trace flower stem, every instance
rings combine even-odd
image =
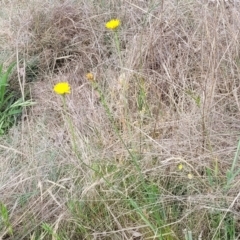
[[[120,43],[118,33],[117,31],[114,31],[114,41],[116,46],[117,52],[118,53],[121,67],[123,67],[122,59],[121,54]]]
[[[64,97],[62,97],[63,101],[63,107],[65,116],[69,127],[72,140],[71,142],[74,153],[77,155],[77,151],[76,138],[74,131],[73,123],[72,122],[68,115],[66,103],[66,99],[65,95],[61,95]]]

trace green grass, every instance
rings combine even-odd
[[[13,230],[10,222],[8,209],[7,208],[3,203],[0,203],[0,227],[1,231],[2,231],[11,236],[13,236]]]
[[[24,101],[24,96],[20,98],[17,97],[18,93],[10,89],[9,80],[12,71],[16,64],[14,63],[9,66],[5,72],[4,72],[3,68],[3,64],[0,65],[0,135],[2,135],[6,133],[9,128],[13,126],[16,122],[17,117],[19,117],[22,112],[23,108],[29,106],[33,103],[32,102],[28,100]]]
[[[145,1],[70,1],[66,2],[39,0],[23,1],[11,0],[2,2],[0,18],[0,58],[3,63],[0,68],[0,239],[64,240],[77,239],[98,240],[147,239],[166,240],[225,239],[234,240],[240,237],[239,214],[239,124],[240,114],[239,95],[239,58],[240,46],[238,30],[239,17],[235,7],[229,1],[229,7],[224,3],[199,3],[193,0]],[[57,82],[69,82],[72,93],[59,97],[52,89]],[[113,31],[105,28],[105,23],[112,18],[120,18],[121,26]],[[27,91],[29,96],[36,104],[21,95]],[[92,73],[95,78],[87,79],[86,73]]]

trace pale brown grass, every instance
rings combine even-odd
[[[157,228],[169,233],[162,239],[184,239],[184,229],[191,229],[196,240],[201,234],[204,239],[212,239],[216,229],[221,228],[220,219],[214,227],[210,215],[214,211],[231,213],[237,221],[236,233],[240,232],[238,206],[239,177],[237,176],[230,190],[223,192],[227,171],[231,166],[239,136],[240,102],[240,52],[239,33],[240,27],[239,4],[196,1],[155,1],[83,1],[19,1],[3,1],[0,31],[1,49],[0,59],[6,63],[19,59],[19,68],[25,71],[12,81],[16,88],[19,81],[26,86],[36,104],[23,115],[22,121],[0,140],[0,199],[9,209],[10,220],[14,230],[14,239],[40,239],[39,228],[43,222],[51,223],[56,234],[64,228],[66,239],[154,239],[154,233],[134,208],[130,209],[115,189],[119,189],[124,195],[139,199],[143,198],[141,208],[147,218],[152,220],[147,210],[149,202],[144,203],[144,196],[141,186],[142,178],[158,186],[160,193],[157,202],[162,204],[162,212],[166,211],[170,218]],[[79,157],[72,151],[70,130],[63,113],[61,98],[53,93],[52,86],[59,81],[70,81],[72,92],[67,98],[68,111],[74,126]],[[121,19],[122,24],[119,33],[123,66],[119,63],[119,57],[113,42],[113,34],[105,29],[105,22],[114,17]],[[114,121],[113,126],[101,101],[99,94],[85,78],[85,74],[90,71],[94,73],[96,81],[101,88]],[[135,169],[128,151],[114,130],[115,125],[127,147],[138,157],[140,172]],[[73,203],[83,200],[83,214]],[[183,173],[176,170],[179,163],[185,164]],[[206,169],[212,169],[212,185]],[[189,171],[194,175],[193,181],[186,178]],[[0,229],[0,240],[6,233],[6,229]],[[177,209],[167,212],[168,207],[177,205]],[[99,175],[90,169],[86,165],[98,169]],[[175,219],[171,211],[181,212]],[[112,188],[105,182],[104,177],[113,184]],[[139,106],[140,96],[144,102]],[[70,203],[76,208],[71,211]]]

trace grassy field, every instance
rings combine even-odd
[[[0,83],[0,112],[2,119],[0,142],[0,239],[99,240],[145,240],[149,239],[172,240],[229,240],[240,239],[240,141],[240,5],[239,1],[153,0],[40,0],[2,0],[0,11],[0,63],[4,65],[0,72],[0,79],[9,80],[6,84]],[[58,95],[53,89],[59,82],[66,82],[71,88],[69,94]],[[115,29],[106,28],[106,23],[113,18],[121,22]],[[13,111],[11,105],[17,102]]]

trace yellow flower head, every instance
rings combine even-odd
[[[177,167],[179,168],[177,169],[181,171],[183,168],[183,164],[181,163],[180,164],[179,163]]]
[[[86,78],[90,81],[93,81],[94,79],[94,75],[93,74],[89,72],[89,73],[86,74]]]
[[[53,91],[54,89],[54,92],[60,95],[69,94],[71,89],[69,84],[67,83],[69,82],[60,82],[55,85]]]
[[[121,23],[119,19],[112,19],[105,24],[106,28],[113,30],[119,27]]]

